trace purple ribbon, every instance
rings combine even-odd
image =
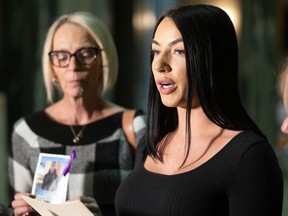
[[[70,158],[66,166],[63,170],[62,174],[64,175],[62,176],[65,176],[69,173],[71,165],[73,161],[76,157],[76,153],[74,149],[70,155]]]

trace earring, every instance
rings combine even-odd
[[[58,81],[56,77],[53,77],[52,80],[53,83],[56,84],[58,83]]]

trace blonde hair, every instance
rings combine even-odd
[[[284,90],[285,86],[287,83],[288,76],[287,78],[288,72],[288,58],[287,58],[282,65],[278,78],[278,92],[279,94],[282,98],[283,99]]]
[[[51,52],[54,35],[58,28],[67,22],[76,24],[80,26],[86,30],[91,36],[102,50],[101,53],[102,59],[103,77],[99,93],[102,94],[113,88],[116,82],[118,74],[118,57],[116,47],[114,41],[110,32],[104,23],[99,19],[93,15],[87,12],[77,12],[72,14],[63,15],[56,20],[51,26],[48,31],[44,44],[43,52],[42,57],[42,66],[47,99],[48,103],[53,103],[54,91],[55,89],[59,89],[53,82],[53,71],[51,63],[48,54],[50,50]]]

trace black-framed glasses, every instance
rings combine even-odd
[[[82,65],[91,65],[95,63],[96,61],[97,56],[102,49],[95,47],[90,47],[86,48],[82,48],[76,51],[75,53],[71,54],[70,52],[66,51],[51,51],[48,53],[51,62],[54,66],[63,68],[68,67],[69,64],[72,56],[75,56],[77,62]]]

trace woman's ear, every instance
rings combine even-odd
[[[288,134],[288,116],[286,116],[281,126],[281,131],[286,134]]]

